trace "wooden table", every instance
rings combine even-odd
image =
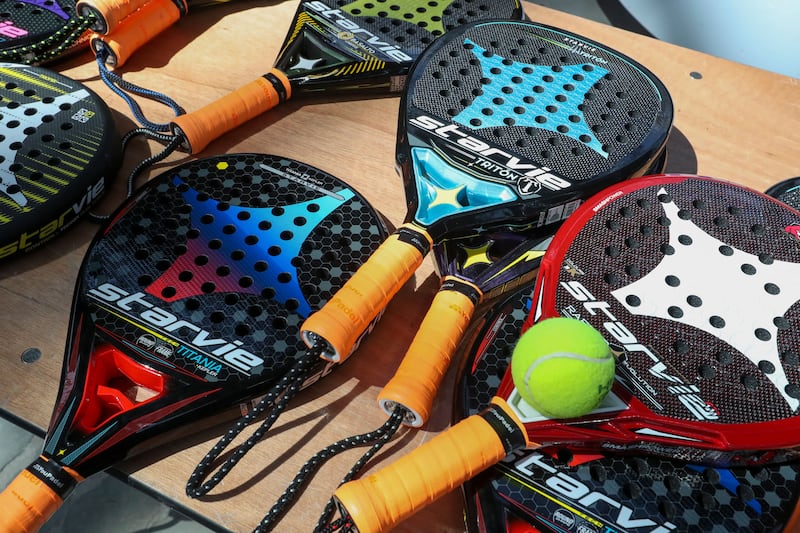
[[[279,420],[268,439],[260,443],[205,501],[190,500],[182,493],[189,473],[218,437],[224,427],[159,449],[158,453],[140,456],[119,467],[137,483],[233,532],[251,530],[301,466],[318,449],[345,436],[374,429],[386,420],[376,405],[376,395],[394,371],[439,284],[429,259],[390,305],[378,329],[363,344],[357,356],[310,390],[304,391]],[[760,190],[800,172],[800,81],[730,62],[530,4],[525,6],[531,19],[580,33],[622,51],[649,67],[667,85],[675,104],[675,128],[669,146],[669,172],[695,172],[747,184]],[[405,211],[401,182],[394,172],[394,150],[398,97],[346,101],[318,99],[291,100],[278,111],[250,122],[209,146],[204,155],[228,152],[267,152],[293,157],[336,174],[357,187],[395,225],[402,221]],[[0,338],[4,339],[0,364],[0,409],[43,429],[47,426],[56,394],[74,280],[84,251],[97,226],[84,222],[37,253],[0,266]],[[121,71],[126,80],[165,92],[192,111],[269,70],[298,2],[239,2],[198,11],[137,53]],[[283,531],[309,531],[337,484],[359,454],[350,451],[327,464],[277,528]],[[100,81],[92,55],[85,53],[51,67],[92,87],[113,107],[120,131],[134,126],[126,105]],[[379,456],[375,465],[391,461],[449,425],[453,371],[439,397],[434,416],[424,430],[401,433]],[[399,531],[463,531],[460,494],[456,491],[399,527]],[[126,173],[142,155],[156,152],[159,146],[142,142],[128,155],[115,187],[100,207],[109,210],[122,199]],[[32,345],[44,353],[33,365],[21,362],[20,354]],[[150,171],[150,177],[183,160],[187,156],[177,153]],[[168,120],[167,109],[145,103],[145,110],[151,118]]]

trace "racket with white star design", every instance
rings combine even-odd
[[[0,260],[18,256],[36,249],[67,229],[89,210],[101,196],[121,164],[121,143],[108,107],[98,95],[79,82],[44,68],[11,63],[0,63],[0,187]]]
[[[366,0],[302,0],[299,5],[273,68],[268,73],[198,110],[176,117],[172,123],[173,132],[184,138],[185,146],[196,154],[218,137],[280,104],[293,96],[347,92],[383,94],[401,92],[409,68],[425,47],[450,30],[460,25],[477,20],[498,19],[522,19],[524,15],[519,0],[484,2],[476,0],[447,0],[432,2],[425,0],[374,2]]]
[[[178,430],[263,395],[278,412],[284,399],[328,373],[333,367],[305,348],[299,337],[299,325],[312,310],[323,304],[387,234],[379,216],[358,192],[326,172],[285,157],[260,154],[229,154],[185,163],[149,181],[116,212],[90,245],[78,275],[59,392],[41,455],[0,494],[0,531],[34,531],[46,521],[77,483]]]
[[[577,450],[656,455],[699,464],[758,464],[796,460],[800,452],[797,428],[800,399],[799,329],[800,291],[793,282],[800,273],[799,212],[759,192],[721,180],[687,175],[668,175],[635,179],[607,188],[587,201],[557,232],[541,264],[526,325],[554,316],[567,316],[586,321],[606,337],[617,357],[616,381],[610,394],[595,411],[585,416],[561,421],[545,418],[519,397],[507,370],[488,409],[467,418],[383,470],[341,487],[335,493],[342,515],[360,531],[383,531],[518,449],[568,443]],[[398,481],[414,477],[413,486]]]
[[[800,462],[773,465],[743,466],[729,468],[692,464],[662,457],[605,453],[576,453],[564,445],[545,449],[532,451],[517,451],[463,485],[466,530],[470,533],[506,532],[511,533],[579,533],[587,531],[608,530],[630,533],[672,532],[701,530],[716,533],[735,531],[788,531],[793,505],[800,494]],[[456,388],[454,422],[480,412],[488,406],[499,385],[530,309],[531,289],[527,288],[499,300],[478,320],[479,324],[466,348]]]

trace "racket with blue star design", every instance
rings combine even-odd
[[[421,264],[434,243],[459,235],[479,234],[490,228],[508,228],[548,236],[590,195],[610,184],[662,168],[673,115],[671,98],[662,83],[643,66],[613,50],[569,32],[528,22],[497,21],[472,23],[451,31],[430,45],[414,65],[401,101],[396,157],[404,183],[408,210],[405,222],[327,305],[304,323],[302,330],[307,345],[322,344],[325,356],[334,362],[345,358],[366,327]]]
[[[497,0],[490,2],[475,0],[445,0],[432,2],[427,0],[387,1],[351,0],[302,0],[299,5],[273,68],[262,76],[200,109],[176,117],[172,124],[173,133],[182,137],[187,148],[193,153],[200,152],[213,140],[295,96],[346,93],[384,94],[400,92],[403,88],[408,71],[414,61],[426,47],[447,32],[467,22],[493,19],[518,20],[524,17],[520,0]]]
[[[0,496],[0,530],[33,531],[47,519],[79,481],[125,458],[133,448],[144,449],[150,439],[265,394],[273,403],[326,374],[332,367],[302,345],[298,329],[304,318],[326,301],[387,235],[380,218],[360,194],[332,175],[294,160],[262,154],[231,154],[185,163],[150,181],[119,209],[94,240],[86,254],[76,286],[60,389],[42,454]]]

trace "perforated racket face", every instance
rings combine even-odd
[[[585,320],[604,334],[618,355],[616,391],[633,396],[633,403],[641,402],[645,411],[675,424],[658,434],[656,425],[639,422],[630,426],[631,437],[662,440],[665,446],[651,445],[652,451],[662,453],[681,442],[723,450],[794,450],[798,443],[794,429],[800,404],[800,336],[798,332],[798,291],[794,282],[800,272],[800,247],[797,235],[800,213],[765,195],[725,182],[702,177],[678,175],[637,179],[603,191],[579,210],[557,233],[540,270],[531,322],[549,316],[569,316]]]
[[[516,0],[487,1],[481,0],[403,1],[327,0],[301,1],[275,66],[288,75],[298,90],[364,89],[370,87],[393,91],[401,91],[405,75],[412,63],[424,49],[438,37],[458,26],[472,21],[493,19],[516,20],[524,17],[520,3]]]
[[[544,532],[572,533],[610,531],[641,533],[656,531],[781,531],[798,499],[800,468],[797,463],[728,469],[700,466],[649,456],[583,455],[572,453],[568,448],[551,448],[546,450],[517,452],[464,486],[467,530],[471,532],[528,531],[531,525]],[[458,419],[477,413],[486,407],[497,390],[530,307],[530,290],[522,289],[488,309],[481,326],[468,348],[458,383],[455,414]]]
[[[114,175],[120,163],[120,143],[108,107],[97,95],[79,82],[43,68],[0,62],[0,197],[0,259],[31,251],[66,229],[91,207],[103,194],[106,184]]]
[[[465,25],[438,40],[421,55],[410,76],[401,111],[398,155],[414,220],[434,233],[446,233],[470,220],[472,226],[505,220],[535,228],[556,227],[587,197],[614,182],[643,174],[662,153],[672,122],[672,102],[666,90],[657,78],[637,62],[600,44],[562,30],[527,22],[488,22]]]
[[[51,430],[75,416],[67,397],[79,395],[89,357],[87,345],[109,343],[130,357],[163,373],[170,382],[169,392],[155,402],[130,410],[100,426],[97,430],[132,431],[144,416],[150,432],[168,429],[189,417],[207,415],[263,393],[287,371],[304,351],[298,327],[311,312],[323,305],[387,235],[377,214],[357,192],[332,175],[293,160],[263,154],[232,154],[188,162],[150,181],[119,213],[89,250],[80,275],[73,328],[74,338],[67,350],[66,382],[74,384],[75,390],[64,390]],[[94,436],[82,435],[67,424],[62,432],[55,431],[47,446],[77,446]],[[330,370],[321,361],[308,376],[309,383]],[[77,452],[71,464],[86,459]]]
[[[0,50],[8,50],[38,42],[50,36],[63,27],[68,20],[75,16],[75,2],[71,0],[1,0],[0,5]]]

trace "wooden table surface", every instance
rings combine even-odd
[[[375,332],[365,341],[356,356],[319,384],[301,393],[273,429],[270,437],[259,444],[209,497],[199,502],[183,495],[188,474],[216,440],[225,426],[174,443],[120,465],[136,482],[232,531],[251,531],[304,462],[320,448],[343,437],[377,428],[386,418],[375,404],[378,392],[393,373],[439,284],[429,259],[391,304]],[[664,82],[674,99],[675,117],[668,167],[669,172],[692,172],[732,180],[762,190],[779,181],[800,174],[800,81],[688,50],[527,3],[529,18],[576,32],[620,50],[647,66]],[[331,172],[354,185],[396,226],[406,213],[401,183],[393,168],[398,96],[365,100],[298,99],[233,131],[207,148],[202,156],[230,152],[267,152],[292,157]],[[47,427],[57,390],[73,285],[84,252],[96,226],[84,221],[56,241],[29,256],[0,265],[0,409],[42,428]],[[298,1],[270,2],[251,1],[229,4],[197,11],[139,51],[120,71],[126,80],[165,92],[192,111],[270,69]],[[352,451],[333,460],[324,467],[276,529],[283,531],[310,531],[338,482],[361,452]],[[100,81],[93,57],[87,52],[48,66],[90,86],[111,105],[121,132],[134,126],[126,105]],[[401,432],[371,466],[381,465],[417,446],[449,425],[453,371],[449,373],[432,418],[424,430]],[[463,531],[461,500],[457,490],[399,527],[398,531]],[[128,154],[115,186],[99,208],[109,210],[122,200],[126,173],[144,155],[157,152],[159,145],[141,142]],[[151,177],[189,157],[179,152],[149,171]],[[168,109],[145,102],[144,109],[152,119],[169,120]],[[24,364],[19,355],[28,347],[38,347],[44,354],[36,363]]]

